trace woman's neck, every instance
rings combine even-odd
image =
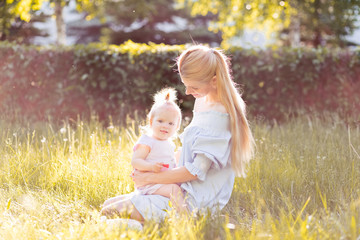
[[[207,95],[206,97],[200,98],[195,101],[195,103],[194,110],[198,112],[209,111],[215,111],[224,113],[228,113],[227,112],[224,106],[219,100],[217,102],[215,99],[207,98]]]
[[[213,104],[220,103],[220,101],[218,96],[215,92],[214,94],[209,94],[204,97],[205,102],[208,104]]]

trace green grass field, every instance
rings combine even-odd
[[[279,124],[252,123],[257,145],[255,157],[251,163],[247,179],[237,178],[230,202],[217,216],[179,217],[171,213],[169,218],[160,223],[146,222],[142,232],[124,228],[110,230],[100,222],[99,211],[104,200],[117,195],[131,192],[134,188],[130,175],[132,169],[130,163],[133,145],[138,136],[138,126],[134,123],[125,128],[110,125],[104,126],[95,118],[88,122],[76,121],[69,121],[58,127],[49,123],[29,124],[9,123],[4,118],[0,122],[0,239],[188,239],[359,239],[360,229],[360,126],[347,127],[339,118],[329,117],[325,120],[304,117]]]

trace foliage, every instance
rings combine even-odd
[[[24,22],[29,22],[37,15],[33,14],[38,11],[45,2],[50,2],[50,7],[54,9],[53,15],[59,23],[61,26],[57,25],[57,33],[58,43],[62,43],[63,39],[59,36],[63,34],[65,28],[64,23],[62,16],[62,8],[67,5],[72,1],[70,0],[5,0],[0,3],[0,40],[14,40],[8,36],[11,28],[14,28],[14,22],[20,23],[18,25],[25,27],[30,24],[24,24]],[[104,18],[103,9],[104,1],[102,0],[91,1],[87,0],[75,0],[76,7],[79,12],[86,11],[88,20],[98,16],[102,19]],[[34,35],[37,33],[33,33],[29,35]]]
[[[30,1],[18,0],[5,0],[0,2],[0,40],[4,40],[9,33],[9,31],[12,25],[18,18],[22,21],[29,22],[31,17],[31,12],[39,10],[43,1],[44,0],[34,0]]]
[[[213,34],[206,29],[209,21],[215,17],[211,15],[191,17],[188,8],[177,8],[174,0],[170,1],[166,0],[147,1],[141,0],[130,0],[125,1],[103,0],[90,1],[86,0],[39,0],[33,1],[19,0],[17,1],[6,1],[0,4],[0,36],[1,40],[13,41],[25,43],[31,42],[31,37],[38,36],[39,30],[33,27],[33,23],[38,17],[40,7],[44,4],[54,10],[51,16],[56,18],[57,43],[63,46],[66,42],[66,34],[74,36],[78,39],[76,43],[87,43],[96,41],[100,41],[104,43],[119,44],[123,43],[129,39],[133,41],[146,43],[150,42],[173,44],[180,44],[191,41],[191,39],[202,42],[217,43],[221,43],[221,34]],[[67,24],[65,33],[65,22],[62,14],[63,8],[71,3],[76,3],[76,10],[82,15],[84,19]],[[174,24],[173,29],[169,32],[165,26],[168,26]],[[177,20],[184,22],[180,26],[176,25]],[[18,30],[20,32],[14,35],[14,30]],[[94,19],[93,22],[85,22]]]
[[[8,8],[9,13],[13,15],[14,16],[19,16],[22,20],[26,21],[30,21],[31,15],[31,11],[34,11],[39,10],[44,0],[34,0],[30,1],[18,0],[7,0],[3,2],[3,7]]]
[[[291,1],[292,7],[296,9],[296,14],[292,15],[292,20],[296,20],[300,22],[300,28],[298,29],[300,36],[302,42],[308,44],[315,46],[324,45],[326,44],[336,46],[341,46],[348,45],[344,37],[351,35],[355,29],[359,27],[355,24],[358,22],[358,18],[360,14],[360,0],[344,1],[335,1],[307,0],[305,1]]]
[[[185,96],[183,87],[175,70],[174,61],[185,46],[170,46],[162,44],[139,44],[129,41],[121,46],[97,44],[58,48],[45,48],[17,45],[4,42],[0,44],[0,72],[4,73],[0,75],[0,109],[11,116],[18,117],[22,116],[28,119],[46,119],[50,117],[55,119],[74,118],[79,114],[89,117],[91,113],[95,113],[105,120],[109,114],[123,122],[128,115],[145,116],[146,110],[151,106],[153,94],[162,87],[173,86],[179,91],[180,104],[186,115],[192,108],[193,97]],[[337,112],[353,121],[359,121],[360,103],[360,62],[360,55],[358,51],[316,49],[290,49],[286,48],[260,51],[233,48],[225,52],[232,57],[233,78],[244,90],[243,96],[248,106],[250,114],[269,119],[283,119],[290,111],[297,115],[300,110],[324,112]]]
[[[47,116],[62,117],[69,116],[75,118],[80,112],[85,116],[89,116],[91,112],[96,112],[103,118],[112,113],[116,118],[124,119],[130,112],[135,115],[138,110],[142,115],[151,102],[151,93],[155,93],[161,86],[173,85],[178,82],[176,74],[172,73],[173,60],[181,46],[135,44],[130,41],[126,44],[121,46],[96,44],[85,46],[80,45],[74,48],[64,48],[52,49],[28,47],[6,43],[2,45],[1,57],[3,60],[0,67],[5,74],[1,74],[1,110],[10,110],[13,116],[19,114],[32,118],[46,119]]]
[[[244,30],[249,28],[252,29],[256,29],[265,30],[268,34],[279,31],[285,27],[289,26],[291,16],[295,10],[290,5],[288,1],[282,1],[274,0],[268,1],[260,0],[250,1],[214,0],[178,0],[178,2],[184,6],[189,6],[193,15],[200,14],[206,16],[208,13],[217,14],[217,20],[212,22],[212,24],[209,28],[209,30],[216,32],[221,30],[223,38],[222,46],[227,47],[231,45],[229,41],[233,37],[237,36]]]
[[[350,128],[337,116],[333,114],[322,116],[325,120],[315,117],[303,117],[289,120],[281,125],[256,122],[252,127],[257,145],[257,152],[250,166],[247,179],[237,178],[230,201],[222,212],[211,217],[204,215],[192,217],[171,215],[163,222],[146,222],[142,232],[123,227],[110,229],[100,222],[99,212],[101,205],[107,198],[133,191],[133,183],[129,175],[132,169],[130,163],[133,144],[139,136],[138,126],[130,120],[126,128],[115,125],[110,121],[106,126],[95,117],[88,121],[65,121],[60,125],[47,122],[25,124],[10,120],[2,115],[0,119],[0,155],[0,239],[7,239],[196,239],[357,239],[360,234],[360,147],[360,127]]]
[[[47,37],[50,35],[45,31],[35,27],[36,25],[40,23],[40,24],[45,22],[49,16],[45,14],[40,14],[32,17],[29,22],[24,21],[19,18],[17,18],[12,22],[11,26],[8,30],[8,34],[5,36],[4,34],[4,40],[6,37],[6,41],[11,41],[15,42],[19,44],[31,44],[34,40],[35,37]]]
[[[273,35],[278,39],[281,35],[285,35],[294,28],[294,22],[299,23],[296,30],[304,43],[318,46],[327,41],[335,46],[344,45],[344,41],[343,37],[352,33],[357,26],[355,24],[360,13],[360,0],[343,1],[301,0],[282,1],[276,0],[266,1],[262,0],[250,1],[215,0],[178,0],[178,2],[184,6],[190,6],[192,15],[207,15],[208,13],[217,14],[217,19],[209,29],[212,31],[222,31],[223,35],[223,46],[229,46],[231,38],[238,36],[245,29],[259,29]],[[285,41],[291,40],[288,34]]]
[[[96,16],[102,16],[103,22],[94,24],[89,26],[80,23],[73,26],[69,25],[70,34],[77,36],[77,43],[87,43],[91,41],[99,41],[110,44],[121,44],[130,39],[135,42],[144,43],[152,42],[156,43],[175,44],[181,44],[186,42],[190,42],[193,37],[196,41],[207,42],[214,42],[218,44],[221,42],[221,34],[213,34],[207,30],[208,22],[215,16],[200,16],[192,17],[189,12],[189,8],[177,8],[175,4],[176,0],[154,0],[150,2],[143,0],[129,1],[106,1],[101,5],[102,13]]]
[[[297,115],[299,109],[304,109],[313,114],[317,112],[336,112],[345,117],[354,116],[356,121],[360,121],[360,95],[356,93],[360,92],[360,56],[358,51],[353,52],[339,49],[330,51],[325,48],[310,49],[302,48],[283,48],[275,50],[269,50],[256,52],[251,50],[231,50],[234,78],[243,85],[244,91],[244,97],[247,101],[251,112],[256,115],[262,115],[267,118],[282,119],[287,113],[292,112]]]

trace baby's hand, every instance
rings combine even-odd
[[[161,163],[154,163],[152,167],[152,171],[156,173],[160,172],[163,167],[163,164]]]

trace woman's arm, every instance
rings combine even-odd
[[[131,162],[132,166],[136,169],[142,171],[147,171],[160,172],[163,166],[161,163],[150,163],[145,160],[151,150],[149,146],[141,144],[139,144],[136,148],[133,154],[133,156]]]
[[[198,179],[196,178],[198,177],[193,175],[184,167],[180,167],[157,173],[147,172],[143,172],[135,171],[132,177],[134,181],[136,186],[139,187],[150,184],[164,184],[181,183],[190,181]]]
[[[175,156],[176,166],[180,165],[179,164],[179,160],[181,155],[182,148],[181,147],[178,149],[179,150],[175,152]]]

